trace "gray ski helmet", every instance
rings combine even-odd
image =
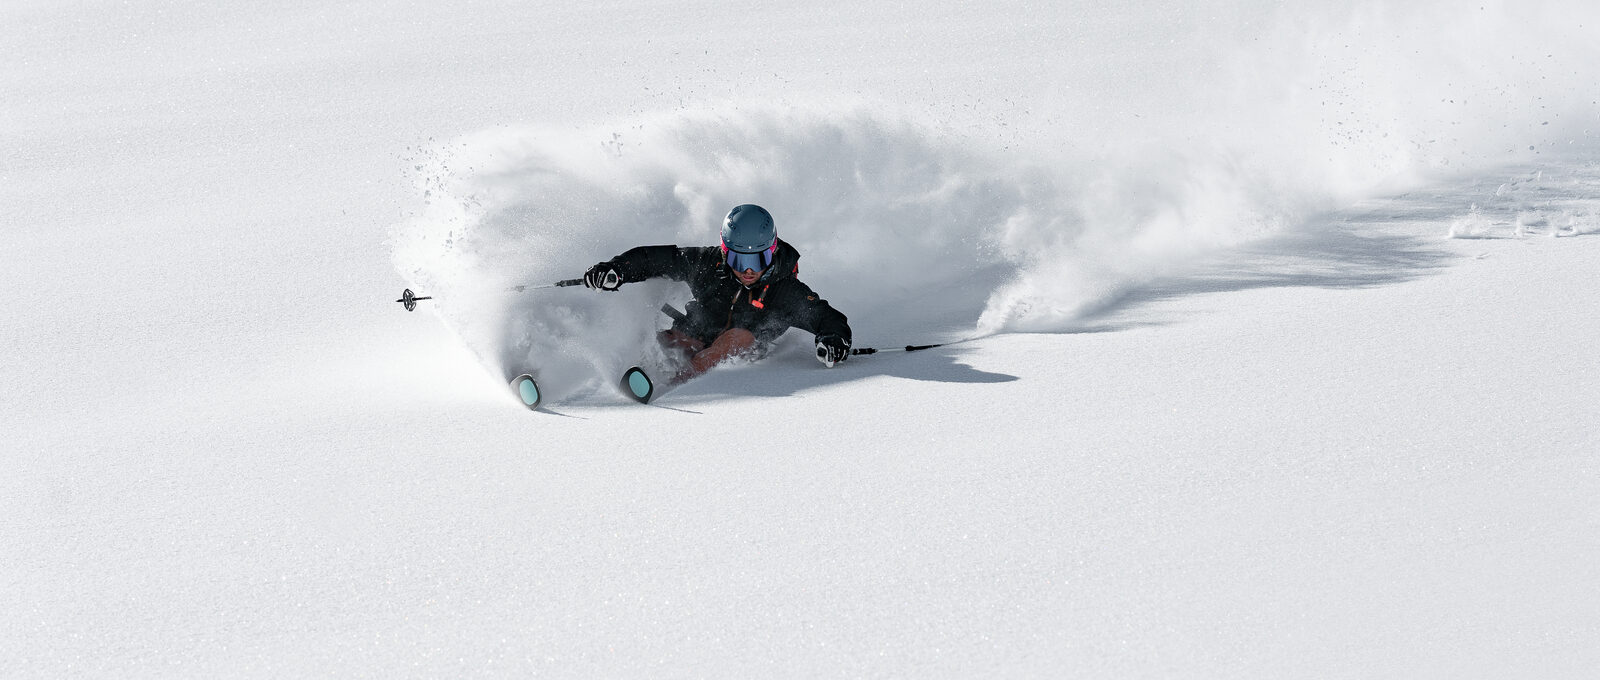
[[[771,250],[776,245],[776,232],[774,220],[770,214],[760,206],[752,204],[743,204],[733,208],[725,218],[721,232],[721,240],[723,248],[728,251],[750,254]]]

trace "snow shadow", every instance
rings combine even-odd
[[[1378,287],[1414,280],[1449,266],[1460,256],[1450,251],[1447,239],[1473,238],[1568,237],[1600,233],[1592,198],[1600,181],[1600,170],[1592,165],[1553,161],[1538,168],[1518,167],[1456,177],[1400,194],[1364,201],[1349,209],[1322,214],[1297,227],[1195,259],[1170,274],[1129,286],[1083,310],[1084,331],[1112,331],[1155,322],[1140,313],[1156,303],[1194,295],[1223,293],[1262,288],[1301,287],[1352,289]]]
[[[662,397],[669,405],[677,401],[709,401],[727,398],[792,396],[808,390],[875,377],[886,377],[928,382],[979,384],[995,384],[1017,381],[1017,376],[980,370],[962,362],[960,358],[970,350],[959,344],[912,352],[888,352],[853,357],[831,369],[823,368],[811,355],[811,344],[792,333],[780,341],[781,347],[759,363],[726,365],[694,381],[668,392]]]
[[[1129,286],[1101,304],[1084,309],[1084,332],[1114,331],[1154,323],[1138,313],[1148,305],[1190,296],[1234,292],[1262,288],[1307,287],[1348,289],[1378,287],[1412,280],[1449,265],[1456,256],[1440,249],[1437,239],[1429,240],[1413,236],[1357,233],[1346,225],[1327,231],[1294,233],[1272,237],[1190,264],[1182,274],[1160,277],[1138,285]]]

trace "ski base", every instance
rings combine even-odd
[[[510,384],[513,393],[517,395],[528,409],[532,410],[537,409],[541,401],[541,393],[534,378],[528,374],[522,374],[513,379]]]

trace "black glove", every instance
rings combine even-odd
[[[616,291],[623,282],[623,278],[614,266],[606,262],[601,262],[588,269],[583,278],[584,285],[589,288],[610,291]]]
[[[816,351],[818,360],[831,369],[837,362],[845,361],[850,355],[850,341],[836,334],[829,333],[816,336]]]

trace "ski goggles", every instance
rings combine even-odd
[[[774,243],[771,247],[761,251],[752,253],[743,253],[729,249],[724,243],[722,247],[726,262],[730,268],[736,272],[742,272],[747,270],[756,271],[761,271],[770,266],[778,245]]]

